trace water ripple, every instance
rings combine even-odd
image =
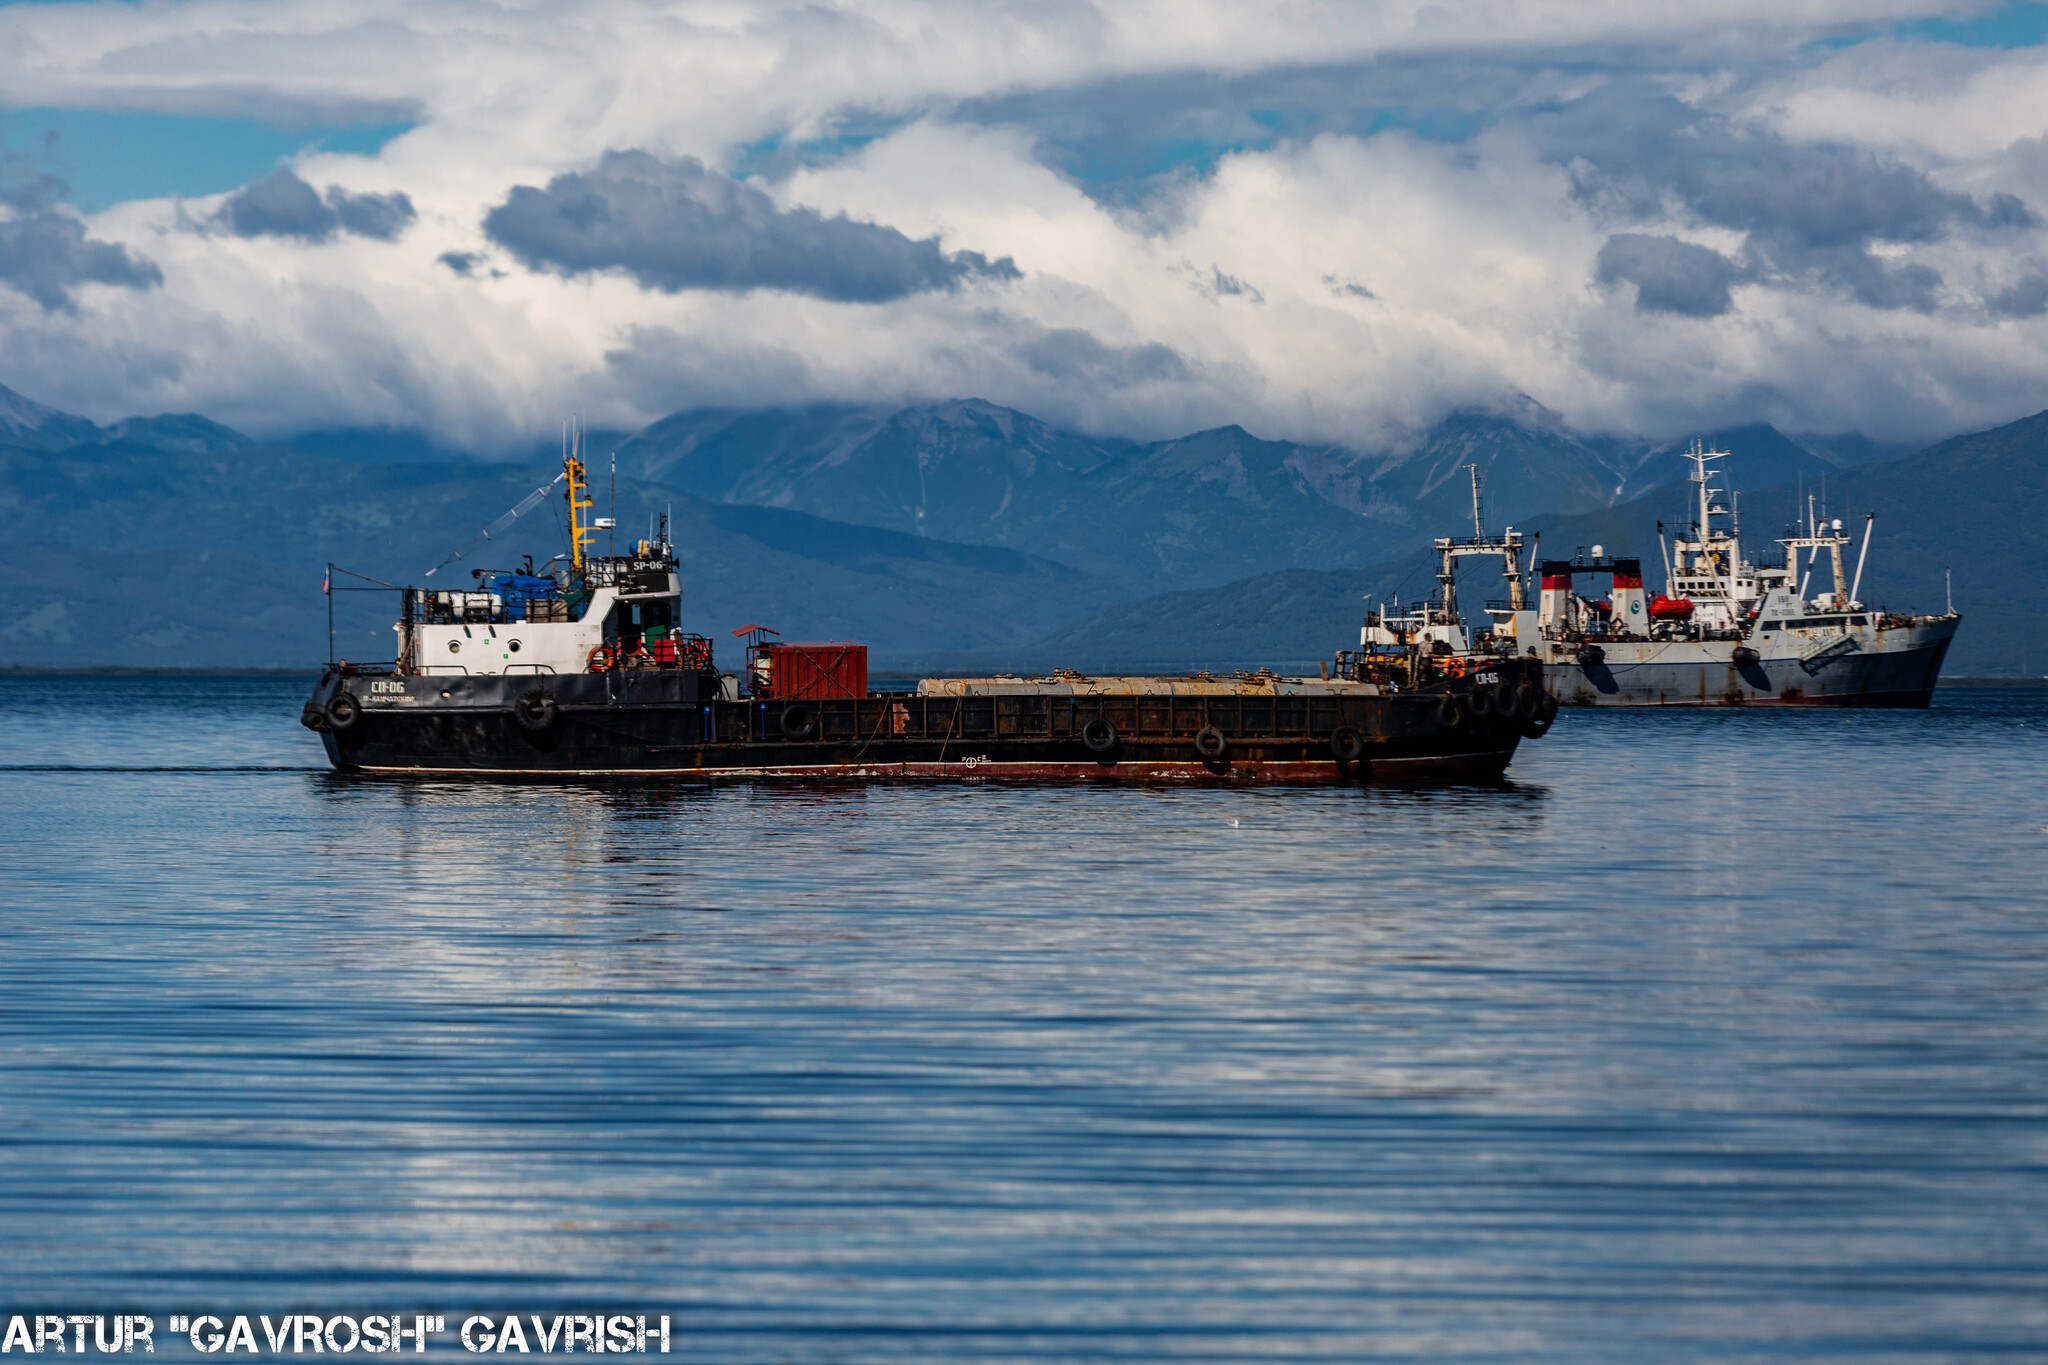
[[[323,772],[287,680],[0,680],[0,828],[8,872],[0,973],[0,1214],[15,1311],[82,1302],[245,1311],[590,1311],[593,1304],[676,1314],[685,1350],[716,1360],[1942,1360],[2037,1353],[2048,1317],[2048,939],[2040,889],[2048,858],[2042,693],[1943,694],[1930,713],[1567,716],[1499,788],[1290,792],[359,782]]]

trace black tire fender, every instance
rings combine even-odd
[[[1523,722],[1535,721],[1543,715],[1543,700],[1547,694],[1540,686],[1524,683],[1518,687],[1515,696],[1514,714]]]
[[[1080,730],[1081,741],[1089,751],[1098,755],[1106,755],[1117,747],[1118,735],[1114,726],[1105,717],[1097,716],[1086,722]]]
[[[1466,712],[1458,695],[1447,693],[1441,697],[1433,712],[1436,723],[1441,727],[1448,730],[1458,729],[1465,723]]]
[[[559,720],[560,708],[556,700],[541,688],[534,688],[521,695],[513,704],[513,714],[520,725],[529,731],[536,732],[545,731]]]
[[[1194,736],[1194,746],[1197,754],[1203,759],[1212,762],[1224,758],[1229,752],[1229,740],[1215,725],[1206,725]]]
[[[1485,689],[1476,687],[1465,699],[1465,703],[1469,710],[1472,718],[1477,722],[1483,723],[1492,719],[1495,713],[1494,697]]]
[[[792,703],[783,709],[779,721],[781,732],[786,739],[799,742],[810,740],[817,732],[817,719],[813,709],[800,703]]]
[[[337,732],[349,729],[361,719],[363,709],[360,702],[352,692],[345,689],[336,692],[326,705],[324,713],[330,727]]]
[[[1365,744],[1356,731],[1347,726],[1340,726],[1331,734],[1329,743],[1332,754],[1340,762],[1345,763],[1354,762],[1362,756],[1365,750]]]

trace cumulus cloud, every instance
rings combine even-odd
[[[1730,286],[1742,277],[1741,267],[1718,252],[1670,236],[1622,232],[1609,237],[1597,257],[1596,278],[1605,283],[1629,282],[1637,286],[1637,308],[1703,318],[1719,316],[1732,308]]]
[[[1536,122],[1549,154],[1574,166],[1578,196],[1612,216],[1662,219],[1674,202],[1696,222],[1746,233],[1745,255],[1751,273],[1808,279],[1844,291],[1871,308],[1932,310],[1942,276],[1926,263],[1887,261],[1872,250],[1877,243],[1913,245],[1936,242],[1962,230],[1991,231],[2039,227],[2040,219],[2012,193],[1995,192],[1982,200],[1938,185],[1927,170],[1870,149],[1829,142],[1799,142],[1622,82]],[[1643,307],[1703,316],[1677,300],[1720,301],[1733,274],[1712,285],[1717,268],[1701,256],[1631,234],[1611,255],[1603,251],[1601,279],[1632,278],[1645,290]],[[1666,302],[1649,302],[1660,287],[1627,273],[1634,268],[1662,279],[1679,270],[1686,280]]]
[[[1018,353],[1032,371],[1052,378],[1108,388],[1125,388],[1140,383],[1187,380],[1191,375],[1183,358],[1171,348],[1157,342],[1134,346],[1111,346],[1081,328],[1054,328],[1018,346]]]
[[[518,186],[484,218],[484,232],[530,268],[568,275],[620,269],[648,288],[672,293],[693,289],[729,291],[781,290],[839,302],[877,303],[924,291],[951,288],[970,278],[1017,279],[1020,273],[1008,257],[993,261],[976,251],[945,253],[936,237],[914,240],[894,228],[823,214],[804,205],[782,210],[761,190],[710,170],[693,157],[670,162],[640,151],[609,152],[594,170],[556,175],[545,188]]]
[[[411,200],[405,193],[358,194],[330,185],[324,197],[291,170],[280,167],[226,198],[216,218],[227,230],[240,237],[277,236],[321,243],[342,232],[387,241],[396,240],[418,216]]]
[[[59,204],[69,187],[48,173],[32,174],[0,182],[0,208],[7,215],[0,219],[0,281],[34,299],[46,311],[76,312],[74,293],[82,284],[97,283],[144,290],[162,284],[163,274],[156,264],[119,244],[90,238],[84,222]]]
[[[2048,274],[2037,273],[2023,279],[2001,291],[1988,301],[1991,311],[2008,318],[2032,318],[2048,313]]]

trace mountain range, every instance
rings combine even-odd
[[[890,410],[840,406],[680,412],[633,433],[596,434],[593,468],[617,452],[619,523],[633,529],[671,511],[693,612],[708,635],[760,620],[793,637],[865,639],[882,667],[1139,666],[1300,661],[1326,655],[1354,633],[1362,594],[1383,594],[1414,578],[1427,538],[1470,526],[1472,464],[1482,475],[1485,521],[1636,546],[1672,496],[1682,445],[1581,435],[1529,399],[1454,414],[1401,447],[1371,451],[1261,439],[1234,425],[1155,443],[1082,435],[977,399]],[[103,426],[0,389],[0,510],[19,531],[0,552],[0,576],[17,608],[0,626],[0,666],[277,666],[325,658],[328,602],[318,591],[328,561],[387,582],[419,582],[427,566],[554,473],[553,441],[523,461],[484,460],[408,433],[353,428],[261,441],[192,413],[135,418]],[[2009,464],[2044,463],[2022,433],[1985,460],[1901,454],[1853,435],[1795,436],[1757,425],[1704,436],[1735,451],[1734,478],[1772,507],[1778,484],[1828,483],[1831,498],[1890,497],[1892,473],[1909,466],[1949,481],[1942,499],[1902,499],[1881,528],[1871,582],[1918,587],[1918,579],[1877,575],[1888,539],[1902,551],[2011,484]],[[332,596],[339,652],[358,658],[389,655],[392,606],[387,593],[342,591]],[[551,556],[563,545],[558,498],[489,547],[493,563]],[[2027,651],[1994,647],[1987,631],[1984,671],[2030,669]],[[1959,604],[1994,582],[1959,563]]]
[[[754,411],[692,410],[656,422],[617,447],[622,470],[713,502],[781,507],[922,536],[1031,551],[1138,592],[1214,584],[1288,568],[1364,567],[1406,553],[1420,534],[1438,534],[1471,521],[1470,465],[1480,469],[1486,520],[1495,526],[1539,513],[1592,511],[1677,474],[1676,446],[1583,439],[1531,399],[1517,398],[1496,410],[1456,412],[1408,446],[1375,452],[1261,439],[1234,425],[1153,443],[1083,436],[977,399],[890,411],[825,406]],[[1869,444],[1852,437],[1793,440],[1765,426],[1712,436],[1742,443],[1746,459],[1769,478],[1822,476],[1845,466]]]

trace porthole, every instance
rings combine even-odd
[[[460,652],[460,641],[454,640],[450,640],[448,647],[451,654]]]
[[[519,652],[521,648],[521,642],[515,639],[509,642],[509,648],[510,652],[515,653]]]

